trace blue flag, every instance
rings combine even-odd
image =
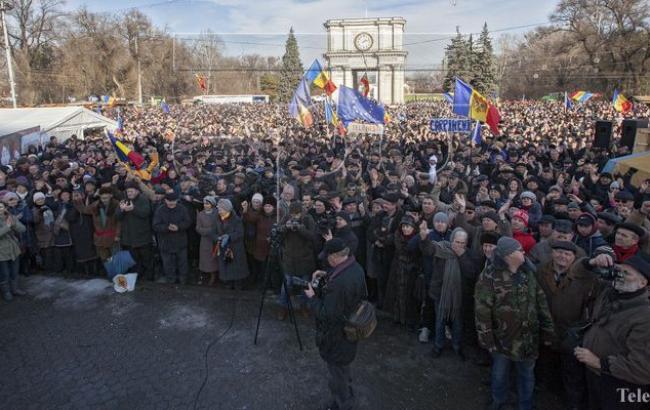
[[[338,115],[346,127],[351,122],[355,120],[363,120],[370,123],[379,124],[383,124],[385,111],[383,106],[375,103],[362,95],[359,91],[342,85],[339,89],[339,98],[337,110]]]
[[[564,97],[564,102],[565,110],[568,110],[573,108],[573,104],[571,100],[568,96],[567,92],[565,90]]]
[[[481,127],[480,121],[477,120],[473,131],[471,136],[471,140],[475,145],[479,145],[482,143],[481,132]]]
[[[453,97],[450,93],[446,92],[444,94],[443,92],[443,97],[451,104],[453,104]]]
[[[167,104],[165,100],[162,100],[161,103],[161,108],[164,113],[167,114],[170,112],[170,108],[168,104]]]

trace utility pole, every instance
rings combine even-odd
[[[138,33],[135,38],[135,48],[137,64],[137,82],[138,98],[138,102],[141,106],[143,104],[142,83],[141,70],[141,66],[138,41],[139,35]]]
[[[6,23],[5,12],[10,11],[13,7],[11,4],[3,0],[0,0],[0,12],[3,29],[4,38],[6,53],[7,66],[9,78],[9,83],[11,91],[11,95],[13,104],[13,108],[17,108],[17,102],[13,69],[12,62],[11,50],[8,36],[8,32]]]

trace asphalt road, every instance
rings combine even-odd
[[[252,345],[260,297],[259,292],[139,283],[134,292],[118,295],[104,279],[73,280],[56,277],[33,276],[24,280],[29,296],[0,304],[0,408],[9,409],[317,409],[328,401],[326,369],[314,345],[313,324],[309,319],[299,318],[299,327],[305,348],[300,352],[293,328],[288,321],[277,322],[271,302],[265,306],[258,346]],[[488,368],[475,366],[471,361],[461,362],[448,349],[439,360],[429,357],[430,345],[419,344],[414,335],[382,318],[375,334],[359,346],[359,353],[352,367],[360,409],[484,409],[488,398]],[[537,395],[537,409],[561,409],[557,396],[541,390]]]

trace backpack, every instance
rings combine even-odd
[[[377,325],[377,321],[375,308],[371,303],[366,300],[362,300],[348,317],[345,318],[344,332],[347,340],[351,342],[357,342],[361,340],[366,339],[373,333]]]

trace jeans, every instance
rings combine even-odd
[[[18,273],[20,268],[19,258],[17,256],[15,260],[0,261],[0,284],[4,284],[16,279],[18,277]]]
[[[161,252],[163,270],[168,281],[174,283],[177,278],[177,273],[179,281],[183,284],[186,283],[189,269],[188,264],[188,259],[187,248],[183,249],[180,249],[173,253],[169,252]]]
[[[452,346],[455,351],[459,351],[461,349],[461,345],[463,326],[462,317],[456,317],[450,324],[451,328],[452,340]],[[435,347],[439,349],[443,349],[445,342],[445,327],[448,322],[445,320],[436,318],[435,329],[435,339],[434,343]]]
[[[533,395],[535,383],[534,369],[535,365],[535,360],[514,361],[499,353],[492,353],[493,361],[491,375],[491,387],[493,403],[495,408],[502,406],[507,402],[509,391],[510,367],[514,364],[517,374],[516,378],[518,397],[518,410],[530,410],[533,406]]]

